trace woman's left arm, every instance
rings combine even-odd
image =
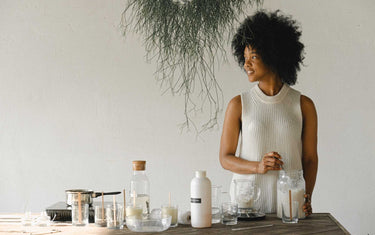
[[[307,199],[305,204],[304,209],[306,216],[310,215],[312,213],[311,202],[311,198],[315,184],[317,173],[318,165],[317,142],[317,131],[318,127],[316,110],[313,101],[309,98],[305,96],[301,95],[301,107],[303,119],[302,140],[302,163],[303,171],[306,187],[305,186],[306,193],[305,198]]]

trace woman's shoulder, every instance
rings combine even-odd
[[[241,95],[238,95],[234,97],[229,101],[230,106],[231,105],[241,105]]]
[[[301,105],[301,109],[304,116],[309,115],[316,115],[316,112],[315,105],[312,99],[307,96],[303,95],[301,95],[300,99]]]
[[[301,106],[314,106],[314,103],[312,99],[307,96],[301,94],[300,98],[301,104]]]
[[[227,114],[236,116],[240,117],[242,112],[242,106],[241,95],[238,95],[234,97],[229,101],[227,109]]]
[[[238,95],[234,97],[229,101],[228,106],[228,110],[229,108],[234,109],[241,109],[242,107],[241,95]]]
[[[294,94],[296,98],[299,97],[301,105],[302,106],[310,106],[315,104],[313,102],[312,99],[305,95],[304,95],[298,90],[291,87],[289,87],[289,92]]]

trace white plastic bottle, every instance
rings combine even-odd
[[[211,195],[211,184],[210,180],[206,176],[206,171],[195,171],[195,178],[192,179],[191,184],[191,191],[190,189],[191,197],[191,223],[192,227],[197,228],[202,228],[211,227],[212,221]]]

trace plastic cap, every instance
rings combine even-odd
[[[195,176],[198,177],[206,177],[206,171],[202,170],[199,170],[195,172]]]

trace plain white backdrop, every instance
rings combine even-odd
[[[32,211],[39,212],[56,202],[65,200],[64,190],[72,188],[86,188],[102,191],[122,190],[129,187],[132,160],[147,159],[147,170],[151,183],[151,207],[155,208],[168,201],[168,192],[172,192],[172,200],[183,208],[189,208],[189,185],[195,170],[204,168],[213,183],[228,188],[231,174],[221,168],[218,159],[221,129],[225,108],[220,117],[220,127],[205,133],[197,141],[193,132],[180,134],[178,126],[184,119],[183,111],[184,97],[162,95],[153,75],[157,64],[145,62],[145,52],[140,35],[131,34],[124,40],[119,25],[125,1],[94,1],[90,0],[48,1],[42,0],[22,1],[0,0],[0,213]],[[374,216],[375,174],[373,170],[375,130],[374,66],[375,60],[375,4],[372,0],[350,1],[330,0],[303,1],[297,0],[265,0],[263,7],[272,10],[280,9],[300,22],[303,31],[302,40],[306,48],[305,66],[299,74],[299,83],[294,87],[314,100],[319,116],[319,171],[313,198],[313,208],[315,212],[329,212],[353,234],[375,234]],[[229,62],[217,68],[216,76],[223,89],[225,106],[232,97],[252,87],[245,75],[234,61],[227,45]]]

